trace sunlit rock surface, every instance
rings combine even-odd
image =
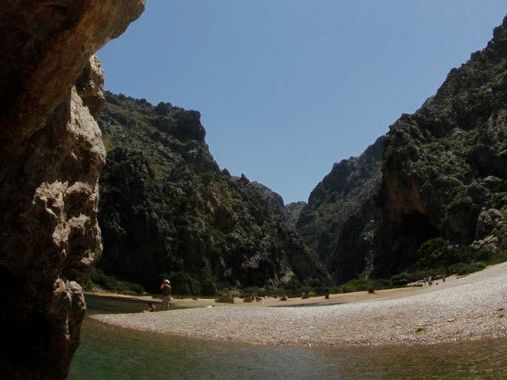
[[[0,377],[7,379],[60,379],[66,376],[71,358],[79,343],[80,327],[85,310],[81,285],[86,279],[90,267],[101,254],[100,230],[97,223],[98,179],[106,155],[95,118],[101,109],[103,76],[99,61],[91,55],[109,40],[120,35],[143,11],[144,0],[85,0],[35,1],[7,0],[2,2],[0,17],[0,175],[0,207],[2,214],[0,221],[0,293],[2,300],[0,311]]]

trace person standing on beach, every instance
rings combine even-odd
[[[165,279],[162,283],[160,288],[162,295],[163,305],[162,303],[163,310],[168,310],[169,306],[169,302],[171,298],[172,290],[171,284],[169,280]]]

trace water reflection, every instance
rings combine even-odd
[[[270,346],[257,346],[245,344],[213,342],[134,331],[108,326],[88,318],[84,324],[82,342],[71,368],[70,379],[260,379],[391,379],[395,378],[412,379],[422,379],[507,378],[507,339],[462,344],[406,347],[313,348]]]

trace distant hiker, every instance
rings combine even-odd
[[[171,298],[172,290],[170,281],[166,278],[162,283],[160,288],[162,295],[163,304],[162,305],[164,310],[168,310],[169,306],[169,302]]]
[[[149,303],[148,307],[146,311],[151,312],[155,312],[156,310],[156,305],[155,307],[154,303]]]

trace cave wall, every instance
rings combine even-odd
[[[97,223],[98,177],[106,156],[96,118],[101,107],[103,75],[100,64],[92,54],[111,39],[120,35],[141,13],[144,7],[143,0],[70,0],[50,1],[8,0],[3,2],[0,17],[0,191],[0,295],[2,302],[0,313],[0,378],[19,379],[41,378],[58,379],[66,377],[70,360],[79,343],[80,329],[85,310],[82,287],[91,266],[101,254],[100,230]]]

